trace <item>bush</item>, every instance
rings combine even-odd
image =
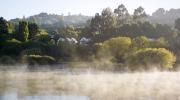
[[[12,65],[16,64],[16,61],[12,58],[8,56],[3,56],[1,57],[0,58],[0,64],[3,65]]]
[[[24,56],[26,63],[28,63],[30,65],[37,65],[35,64],[40,65],[44,65],[53,64],[57,61],[52,57],[51,56],[47,56],[33,55],[27,55],[25,56]]]
[[[57,47],[58,45],[58,49],[60,53],[61,57],[68,58],[70,59],[76,56],[77,50],[76,52],[77,46],[76,44],[71,44],[67,42],[62,42],[58,43]]]
[[[1,44],[0,55],[5,55],[12,56],[16,55],[16,56],[20,54],[22,50],[22,46],[21,42],[15,39],[11,39],[13,40],[8,40],[2,43]]]
[[[176,58],[173,53],[163,48],[145,48],[147,49],[142,49],[138,51],[131,56],[130,56],[128,60],[127,59],[128,64],[132,70],[144,68],[142,69],[150,69],[154,67],[158,67],[160,69],[168,69],[173,68],[174,63],[176,62]],[[154,65],[156,66],[153,66]]]
[[[80,59],[81,57],[81,60],[90,60],[92,55],[93,55],[92,50],[92,46],[82,45],[77,45],[77,54]]]
[[[37,35],[36,37],[34,37],[33,41],[38,41],[39,42],[46,43],[50,42],[51,38],[51,36],[47,34],[41,34]]]
[[[33,48],[29,49],[23,50],[21,54],[24,55],[41,55],[42,53],[42,51],[38,48]]]
[[[133,47],[134,49],[138,49],[147,48],[149,45],[149,39],[147,37],[143,36],[140,36],[135,38],[131,41],[133,42],[132,45],[133,43]]]
[[[22,43],[22,46],[24,50],[30,49],[34,48],[42,50],[45,48],[46,44],[42,43],[43,42],[33,41],[30,41]]]
[[[122,63],[131,51],[130,49],[132,44],[131,38],[127,37],[116,37],[118,38],[113,38],[104,42],[103,45],[104,46],[103,49],[107,49],[108,52],[110,52],[110,53],[117,61]],[[107,54],[107,52],[105,53],[103,54]]]

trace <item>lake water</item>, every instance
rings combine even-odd
[[[84,73],[63,73],[60,71],[35,72],[18,71],[0,71],[0,100],[180,100],[180,72],[152,72],[130,73],[112,73],[108,72],[94,73],[90,72]]]
[[[0,97],[0,100],[90,100],[89,97],[85,96],[55,96],[51,95],[41,96],[17,96],[19,95],[15,92],[11,93],[2,94]]]

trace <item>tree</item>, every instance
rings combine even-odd
[[[35,37],[39,32],[39,26],[35,23],[29,23],[28,26],[29,33],[29,37],[27,38],[31,39]]]
[[[164,16],[166,12],[164,8],[159,8],[157,11],[152,14],[152,16],[159,17],[160,17]]]
[[[138,34],[146,36],[150,38],[156,38],[158,34],[156,34],[156,28],[153,26],[154,25],[147,21],[145,22],[141,22],[138,24],[139,26],[140,33]]]
[[[24,21],[20,21],[19,24],[19,29],[17,37],[18,39],[19,40],[23,42],[24,42],[28,40],[29,32],[28,26],[28,22]]]
[[[179,18],[175,20],[175,27],[179,32],[180,30],[180,18]]]
[[[9,25],[7,21],[2,17],[0,17],[0,34],[8,34],[9,32]]]
[[[102,11],[101,16],[101,20],[102,18],[101,23],[102,28],[101,26],[102,29],[101,29],[103,33],[107,33],[111,31],[112,27],[113,29],[116,24],[116,20],[114,14],[110,8],[106,8]]]
[[[94,18],[92,18],[90,26],[90,34],[92,34],[91,36],[93,37],[94,41],[103,41],[110,38],[110,36],[111,38],[113,34],[110,33],[114,33],[114,29],[116,24],[116,19],[114,14],[111,10],[110,8],[107,8],[103,10],[101,14],[102,15],[96,14]]]
[[[118,23],[119,25],[124,24],[127,19],[129,16],[128,9],[127,11],[126,7],[122,4],[118,6],[119,7],[115,9],[114,12],[117,16]]]
[[[94,19],[93,17],[90,23],[90,27],[91,33],[92,35],[90,36],[94,36],[101,33],[102,33],[101,30],[102,25],[101,24],[101,15],[98,13],[96,13]]]
[[[64,37],[69,38],[73,38],[77,39],[79,34],[79,33],[73,26],[70,26],[63,28],[59,30],[59,34],[63,36]]]
[[[165,36],[163,37],[168,38],[172,37],[172,35],[173,31],[171,27],[167,25],[157,24],[156,27],[156,32],[155,36],[156,38],[158,37]]]
[[[40,34],[38,35],[32,40],[44,43],[49,43],[51,39],[51,36],[48,34]]]
[[[139,7],[138,8],[134,10],[134,14],[133,19],[137,21],[141,20],[146,17],[147,17],[146,13],[144,9],[145,8],[142,8],[141,6]]]

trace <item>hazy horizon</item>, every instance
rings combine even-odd
[[[132,15],[134,9],[140,6],[144,7],[146,12],[149,14],[151,14],[159,8],[163,8],[167,10],[171,9],[172,8],[176,9],[179,8],[180,1],[178,0],[167,0],[163,2],[162,1],[162,0],[138,0],[132,2],[131,0],[97,0],[99,1],[93,0],[76,0],[75,2],[72,0],[67,0],[65,1],[59,0],[17,0],[5,0],[7,1],[2,1],[0,8],[0,16],[4,17],[6,19],[22,18],[23,16],[27,16],[26,17],[41,13],[42,12],[46,12],[52,14],[56,14],[60,15],[62,14],[66,15],[70,12],[72,15],[81,13],[82,15],[93,16],[96,14],[94,13],[100,13],[104,8],[109,7],[112,9],[119,7],[117,6],[123,3]]]

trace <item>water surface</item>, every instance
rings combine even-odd
[[[25,100],[56,100],[56,99],[60,100],[64,98],[67,100],[76,100],[77,97],[80,100],[176,100],[180,99],[180,72],[152,72],[130,73],[112,73],[108,72],[96,73],[91,73],[91,72],[79,74],[63,73],[60,71],[35,72],[16,71],[5,71],[0,73],[0,93],[1,95],[0,100],[12,100],[11,97],[14,100],[21,98]]]

